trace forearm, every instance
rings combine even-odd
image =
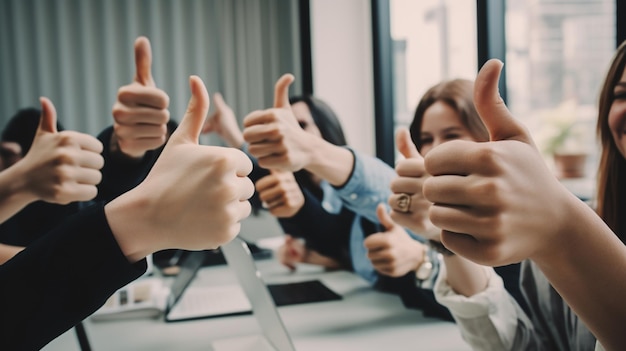
[[[240,149],[244,146],[245,142],[244,137],[243,139],[243,134],[237,125],[230,128],[219,133],[219,135],[227,146],[236,148]]]
[[[325,180],[333,186],[341,186],[347,182],[352,172],[355,160],[351,151],[343,147],[337,146],[326,141],[321,138],[312,138],[314,141],[311,150],[310,162],[305,167],[306,170],[318,177]]]
[[[445,264],[447,271],[447,282],[454,291],[459,294],[468,297],[472,296],[483,291],[487,288],[488,280],[483,267],[458,255],[443,255]]]
[[[16,255],[18,253],[24,249],[24,247],[18,246],[8,245],[4,244],[0,244],[0,265],[4,264],[6,262]]]
[[[0,338],[3,349],[37,350],[88,316],[100,307],[113,292],[135,279],[145,272],[146,267],[145,260],[133,265],[123,256],[107,225],[101,205],[84,210],[78,215],[67,218],[63,224],[29,246],[5,264],[0,266],[0,282],[11,289],[0,289],[0,326]]]
[[[549,280],[554,287],[589,328],[607,350],[623,349],[626,344],[626,336],[623,332],[623,326],[626,322],[626,306],[623,302],[623,293],[626,289],[626,279],[624,279],[624,267],[626,267],[626,247],[593,211],[585,204],[573,198],[569,211],[571,218],[578,218],[565,229],[560,237],[566,239],[554,244],[549,252],[532,258]]]
[[[104,208],[105,215],[114,237],[123,253],[130,263],[134,263],[144,258],[148,255],[166,247],[155,244],[156,240],[151,240],[142,225],[148,219],[141,217],[141,211],[131,210],[150,206],[142,200],[137,200],[130,196],[121,196],[108,203]]]
[[[32,202],[37,200],[34,195],[24,190],[29,187],[25,184],[25,175],[27,172],[22,170],[22,165],[18,162],[17,164],[9,168],[4,171],[0,172],[0,224],[10,218]]]
[[[140,162],[144,156],[146,151],[125,152],[120,148],[119,141],[117,135],[114,131],[110,137],[109,144],[109,148],[108,152],[111,154],[116,154],[120,157],[124,157],[129,161],[133,161]]]

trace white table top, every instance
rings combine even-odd
[[[291,273],[274,259],[256,261],[266,283],[279,283],[318,279],[344,298],[338,301],[305,304],[279,307],[279,312],[298,350],[471,350],[464,342],[455,324],[424,317],[420,311],[406,309],[397,296],[376,291],[358,276],[345,271],[325,272],[317,267],[306,265],[300,266],[296,273]],[[97,322],[86,320],[84,324],[93,350],[210,350],[210,340],[250,335],[261,332],[253,315],[244,315],[165,324],[162,318]],[[193,284],[227,284],[236,281],[226,265],[202,269]],[[45,347],[45,351],[62,351],[80,350],[75,332],[72,328]]]

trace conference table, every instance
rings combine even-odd
[[[294,343],[297,350],[444,350],[455,351],[470,350],[469,345],[465,344],[455,324],[423,316],[420,311],[405,308],[397,296],[372,289],[367,282],[351,272],[343,271],[326,271],[317,266],[302,264],[295,272],[291,272],[274,258],[255,261],[265,283],[285,283],[312,280],[319,280],[332,290],[342,296],[342,300],[293,305],[278,307],[278,311]],[[242,337],[261,333],[258,322],[253,314],[171,323],[166,323],[162,318],[142,318],[126,320],[102,321],[85,320],[83,324],[92,350],[211,350],[211,340]],[[192,284],[232,284],[237,279],[226,264],[202,268]],[[81,350],[75,330],[71,329],[47,345],[43,351],[64,351]]]

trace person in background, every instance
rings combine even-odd
[[[104,145],[103,154],[105,164],[102,170],[103,178],[98,187],[97,201],[109,201],[139,184],[146,176],[158,157],[168,138],[176,128],[177,123],[170,119],[168,94],[157,86],[152,75],[152,52],[150,42],[147,37],[138,37],[134,44],[135,68],[135,76],[130,84],[120,87],[112,110],[113,120],[113,125],[103,130],[97,137]]]
[[[295,172],[269,171],[258,166],[255,161],[254,157],[250,156],[255,166],[250,176],[254,183],[257,191],[251,200],[254,208],[265,208],[277,218],[285,234],[285,243],[279,250],[279,260],[292,270],[296,269],[296,264],[300,262],[320,265],[330,269],[338,268],[352,270],[352,261],[350,256],[349,241],[350,226],[354,217],[354,213],[342,208],[338,199],[332,197],[333,193],[328,188],[328,184],[320,179],[316,179],[306,171]],[[291,97],[290,103],[302,107],[300,111],[306,111],[298,116],[300,128],[323,138],[334,145],[346,145],[346,140],[337,117],[327,104],[316,98],[309,96]],[[228,146],[245,150],[247,147],[233,111],[225,102],[221,94],[215,93],[214,98],[215,111],[206,121],[203,133],[216,132]]]
[[[185,116],[147,176],[139,185],[108,203],[97,202],[67,218],[56,228],[31,244],[13,258],[0,267],[0,277],[3,287],[0,291],[0,343],[2,349],[19,350],[39,349],[99,308],[113,292],[140,276],[147,269],[144,257],[153,252],[168,248],[195,250],[214,248],[231,240],[240,230],[240,221],[249,215],[251,208],[248,200],[255,188],[247,176],[253,166],[245,154],[235,149],[198,145],[198,138],[209,108],[209,96],[200,77],[192,76],[189,81],[192,94]],[[4,189],[0,202],[0,215],[9,215],[17,200],[30,195],[32,189],[11,187],[17,173],[30,157],[30,152],[20,163],[0,173],[0,189]],[[95,185],[79,188],[86,191],[81,201],[95,196]],[[101,162],[100,149],[93,153]]]
[[[396,146],[404,158],[396,163],[397,178],[393,180],[390,186],[393,193],[389,198],[392,219],[399,224],[415,232],[423,233],[430,238],[436,238],[435,242],[430,242],[434,249],[440,248],[438,244],[440,229],[435,227],[427,217],[431,204],[422,194],[422,183],[429,175],[425,172],[423,157],[435,147],[451,140],[465,140],[479,142],[489,141],[489,134],[474,106],[473,99],[473,82],[465,79],[455,79],[440,82],[427,90],[418,103],[408,131],[401,127],[396,134]],[[507,290],[523,308],[528,309],[520,288],[520,263],[494,268],[502,278]],[[450,251],[440,249],[446,267],[455,266],[462,258],[452,255]],[[456,287],[460,289],[471,289],[472,285],[462,279]],[[398,204],[406,199],[410,200],[402,209]],[[454,277],[464,278],[466,274],[459,274]],[[448,274],[458,270],[448,269]]]
[[[313,228],[312,235],[323,233],[337,234],[340,230],[320,227],[324,222],[310,212],[311,208],[336,214],[346,210],[350,216],[341,229],[348,231],[347,246],[353,270],[375,287],[398,294],[406,306],[422,310],[425,315],[446,319],[450,318],[448,311],[436,302],[429,287],[435,277],[438,262],[419,236],[414,236],[389,218],[384,208],[376,209],[390,195],[389,184],[395,175],[394,170],[379,159],[362,154],[345,145],[337,145],[322,138],[322,124],[312,124],[314,111],[307,103],[298,102],[290,103],[288,96],[288,88],[294,78],[288,74],[280,78],[276,84],[274,108],[251,112],[244,120],[243,138],[248,144],[248,151],[256,160],[259,166],[277,172],[303,172],[309,175],[309,179],[320,184],[324,192],[318,196],[318,203],[311,207],[303,206],[293,218],[298,218],[297,226]],[[281,201],[273,201],[270,195],[265,201],[270,209],[281,206]]]
[[[135,62],[136,72],[132,83],[120,88],[113,109],[114,123],[99,134],[97,138],[102,144],[102,154],[104,165],[101,170],[101,181],[97,185],[97,195],[89,201],[101,201],[108,202],[137,185],[144,179],[158,157],[168,137],[175,130],[177,123],[169,119],[169,96],[162,90],[157,88],[151,73],[152,56],[149,39],[140,36],[135,42]],[[56,226],[87,203],[73,202],[61,205],[38,201],[30,204],[21,211],[0,225],[0,264]],[[2,154],[4,167],[11,166],[24,157],[33,141],[39,121],[40,110],[33,108],[18,111],[3,132],[0,147]],[[63,131],[62,126],[57,122],[58,131]]]
[[[99,153],[102,149],[102,144],[96,139],[86,134],[70,131],[64,131],[57,119],[55,108],[47,98],[41,98],[42,111],[32,108],[20,110],[9,122],[3,131],[0,146],[0,172],[6,172],[11,181],[4,185],[5,192],[18,191],[22,196],[6,197],[5,202],[7,209],[0,218],[0,264],[4,263],[27,245],[58,224],[60,220],[78,211],[78,201],[86,201],[94,197],[97,191],[96,186],[101,180],[100,170],[104,161]]]
[[[621,303],[626,286],[623,271],[626,266],[626,252],[623,216],[617,216],[626,198],[621,181],[626,163],[626,146],[624,128],[626,124],[626,46],[623,42],[617,50],[608,70],[600,96],[597,128],[602,147],[598,176],[598,204],[597,213],[565,188],[548,169],[526,128],[513,118],[499,96],[497,86],[502,63],[496,60],[488,61],[480,71],[475,83],[475,105],[490,134],[490,142],[482,143],[455,141],[443,144],[430,151],[425,159],[425,169],[432,176],[423,183],[423,194],[432,204],[429,217],[433,224],[442,229],[441,241],[450,250],[480,264],[494,266],[523,261],[521,284],[530,308],[530,314],[526,315],[504,294],[500,278],[489,269],[473,276],[483,279],[483,291],[468,297],[455,290],[445,272],[440,276],[436,289],[437,299],[451,309],[466,340],[476,349],[522,350],[592,350],[604,347],[609,350],[623,349],[626,344],[623,326],[626,321],[626,305]]]

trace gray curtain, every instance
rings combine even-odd
[[[280,0],[0,0],[0,129],[20,107],[38,106],[38,96],[48,96],[57,108],[59,119],[65,127],[94,135],[112,123],[111,110],[118,88],[131,82],[135,71],[133,44],[136,36],[145,35],[151,40],[153,54],[152,72],[157,85],[169,93],[171,117],[179,122],[189,99],[188,75],[195,74],[202,78],[211,94],[220,90],[240,119],[252,110],[270,107],[273,101],[273,84],[282,73],[290,72],[299,77],[301,70],[299,48],[298,2]],[[298,81],[290,92],[300,93]]]

